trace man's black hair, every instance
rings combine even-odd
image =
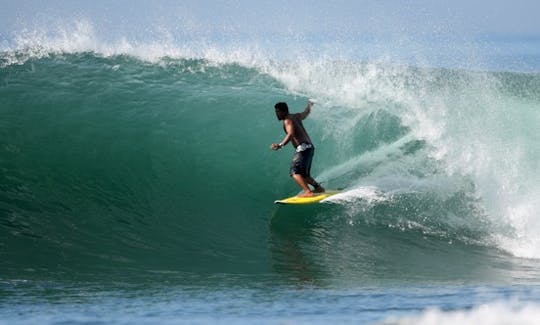
[[[279,102],[274,106],[278,111],[283,112],[288,114],[289,113],[289,109],[287,103],[283,102]]]

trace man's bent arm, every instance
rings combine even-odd
[[[280,144],[274,143],[270,146],[272,150],[276,150],[280,149],[286,145],[291,139],[294,133],[294,129],[292,121],[290,119],[286,119],[285,121],[284,119],[284,126],[287,134]]]
[[[287,133],[285,137],[281,143],[283,147],[284,146],[290,141],[293,136],[294,132],[294,129],[292,121],[290,119],[286,119],[285,121],[284,119],[284,125],[286,133]]]
[[[308,100],[307,105],[305,109],[302,113],[299,113],[300,116],[302,120],[304,119],[310,114],[311,108],[313,104],[310,100]]]

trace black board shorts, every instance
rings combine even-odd
[[[300,175],[309,177],[310,173],[312,160],[314,153],[314,147],[305,149],[304,151],[294,153],[291,163],[290,172],[290,176],[296,174],[300,174]]]

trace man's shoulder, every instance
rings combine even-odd
[[[286,118],[283,120],[290,120],[297,119],[301,117],[301,114],[299,113],[291,113],[289,114],[288,114]]]
[[[297,122],[302,120],[302,117],[300,113],[296,113],[294,114],[289,114],[285,120],[284,118],[284,122],[289,123],[293,123],[291,124],[297,123]]]

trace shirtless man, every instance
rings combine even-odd
[[[275,104],[275,112],[278,120],[282,120],[284,130],[286,134],[285,138],[279,143],[274,143],[270,146],[272,150],[279,150],[292,141],[295,151],[291,163],[290,174],[293,178],[304,191],[298,197],[309,197],[315,195],[312,193],[320,193],[325,191],[323,187],[314,180],[310,175],[311,164],[314,153],[314,147],[301,121],[309,115],[313,103],[308,100],[307,106],[302,113],[289,114],[288,105],[283,102]],[[309,188],[308,184],[314,186],[313,191]]]

